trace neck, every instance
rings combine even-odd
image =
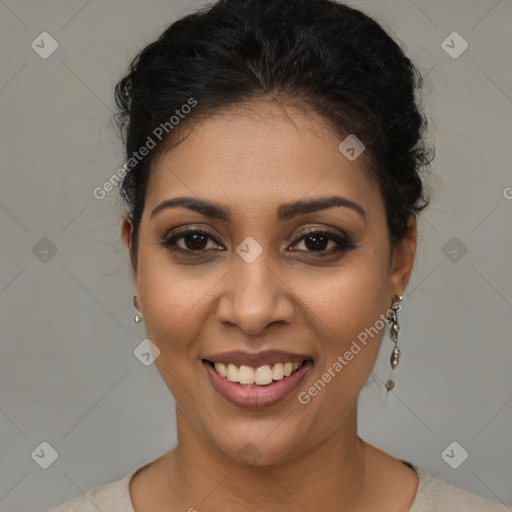
[[[309,449],[284,462],[266,465],[247,465],[226,455],[201,431],[196,430],[177,408],[178,445],[168,454],[169,480],[169,500],[175,504],[179,501],[183,510],[235,511],[240,510],[247,512],[264,510],[284,512],[302,510],[336,510],[340,512],[364,510],[367,505],[365,494],[366,471],[364,442],[357,436],[356,404],[339,429],[333,432],[320,442],[311,445]]]

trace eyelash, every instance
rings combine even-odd
[[[338,245],[329,251],[323,250],[321,251],[299,250],[296,252],[304,252],[318,255],[318,257],[326,257],[334,254],[351,250],[358,247],[349,237],[345,237],[317,228],[312,228],[300,234],[300,236],[293,245],[296,245],[309,236],[315,235],[326,237],[329,241],[333,241]],[[206,249],[196,250],[185,249],[178,247],[173,247],[178,240],[189,234],[197,234],[204,235],[218,244],[218,242],[207,231],[197,228],[186,228],[177,232],[171,236],[163,239],[160,243],[164,248],[192,256],[199,256],[210,251]]]

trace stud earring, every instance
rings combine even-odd
[[[389,314],[388,319],[390,326],[390,338],[394,343],[394,347],[390,359],[391,369],[392,367],[390,377],[386,383],[387,392],[391,391],[395,386],[395,382],[391,378],[393,371],[399,363],[402,355],[402,353],[397,345],[398,341],[399,326],[397,313],[401,308],[401,304],[403,300],[403,296],[395,295],[394,300],[391,306],[391,313]]]
[[[143,315],[139,310],[136,297],[134,294],[133,299],[133,301],[134,305],[137,310],[137,312],[134,316],[134,322],[138,324],[139,323],[140,323],[144,320]]]

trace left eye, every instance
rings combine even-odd
[[[312,252],[328,254],[352,248],[354,248],[354,246],[350,240],[341,236],[321,230],[313,230],[303,234],[299,240],[293,245],[303,243],[306,248],[306,252]],[[330,241],[334,243],[331,251],[326,251],[326,247]]]

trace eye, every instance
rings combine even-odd
[[[299,240],[292,247],[302,244],[305,249],[299,249],[297,250],[312,253],[319,253],[320,257],[331,255],[331,254],[356,248],[356,246],[349,237],[345,237],[340,235],[316,228],[314,228],[302,234]],[[327,250],[330,241],[334,244],[329,248],[332,250]],[[297,249],[293,249],[294,252]]]
[[[163,247],[182,252],[191,253],[197,253],[206,252],[208,249],[208,240],[214,240],[212,236],[207,232],[196,228],[197,229],[187,229],[181,230],[169,237],[164,239],[160,243]]]
[[[332,254],[349,250],[357,247],[348,236],[344,236],[324,230],[314,228],[300,234],[302,235],[291,247],[292,252],[316,253],[320,257],[328,256]],[[219,244],[207,231],[196,228],[188,228],[177,231],[171,236],[165,238],[159,243],[164,247],[171,250],[184,253],[192,256],[204,254],[213,250],[218,250]],[[304,249],[301,248],[297,249],[297,245],[303,244]],[[215,242],[212,246],[208,247],[209,242]],[[328,251],[330,241],[333,244]]]

